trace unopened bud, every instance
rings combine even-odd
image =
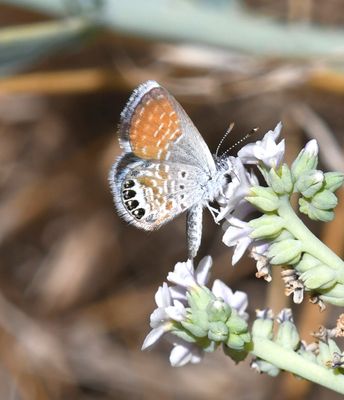
[[[344,174],[339,172],[328,172],[324,174],[325,178],[325,189],[329,190],[332,192],[336,191],[337,189],[343,185],[344,179]]]
[[[264,212],[269,212],[277,210],[279,206],[279,198],[271,188],[267,187],[255,186],[250,189],[249,196],[245,198],[248,201],[259,209]]]
[[[297,189],[304,197],[309,198],[313,196],[322,188],[324,180],[324,175],[322,171],[316,170],[310,170],[300,175],[296,182],[295,186]]]
[[[270,247],[268,251],[268,256],[270,260],[271,264],[277,265],[284,264],[288,264],[298,262],[298,259],[301,255],[302,250],[303,246],[301,241],[294,239],[287,239],[276,243],[273,243]]]
[[[255,239],[270,238],[278,235],[283,228],[285,224],[284,219],[276,215],[264,215],[260,217],[255,219],[254,219],[249,222],[249,226],[253,228],[253,231],[250,233],[250,237]]]
[[[294,162],[292,163],[291,170],[294,179],[298,179],[301,174],[307,171],[315,169],[317,165],[318,161],[318,146],[316,140],[313,139],[306,144],[305,148],[301,150]]]
[[[270,169],[268,176],[268,180],[271,187],[276,193],[281,195],[283,194],[287,194],[291,193],[293,188],[293,184],[291,172],[289,168],[286,164],[283,164],[279,170],[277,171],[274,169]]]

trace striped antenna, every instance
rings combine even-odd
[[[241,143],[245,141],[250,137],[257,132],[258,132],[259,128],[257,127],[255,128],[253,128],[249,133],[244,136],[239,140],[235,143],[222,154],[221,157],[223,157],[228,154],[228,152],[232,150],[232,149],[236,147]],[[221,142],[220,143],[221,145]]]
[[[232,130],[234,126],[234,125],[233,121],[229,126],[226,132],[220,141],[217,147],[215,154],[217,157],[221,146],[226,138]]]

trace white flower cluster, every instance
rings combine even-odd
[[[201,361],[204,351],[200,346],[185,339],[176,333],[176,324],[185,321],[187,317],[187,312],[190,306],[190,291],[203,287],[208,283],[212,261],[211,256],[206,256],[199,262],[198,267],[194,270],[193,261],[179,262],[175,265],[174,270],[168,274],[167,279],[173,285],[169,287],[166,282],[156,291],[155,300],[157,307],[150,316],[150,325],[152,329],[145,339],[141,350],[148,349],[157,342],[163,335],[173,346],[170,356],[170,362],[172,366],[182,366],[190,362],[197,363]],[[220,309],[223,302],[235,310],[238,316],[244,319],[248,318],[246,311],[248,303],[247,296],[244,292],[236,291],[235,293],[220,280],[215,280],[212,287],[211,292],[215,298],[221,300],[218,302]]]
[[[280,122],[274,130],[267,132],[262,140],[245,146],[238,152],[238,157],[231,157],[231,165],[233,169],[231,174],[232,180],[223,191],[217,200],[220,206],[220,211],[217,218],[218,222],[225,219],[224,227],[225,231],[223,238],[223,242],[230,247],[235,247],[232,259],[232,265],[235,265],[249,248],[251,257],[257,261],[257,277],[264,277],[267,281],[271,280],[270,273],[270,267],[266,256],[269,245],[267,241],[260,240],[256,240],[250,236],[253,229],[245,219],[256,209],[246,198],[249,194],[252,187],[259,185],[258,179],[252,170],[249,172],[245,169],[244,164],[253,164],[270,168],[278,168],[282,162],[285,150],[285,144],[284,139],[277,143],[282,127]]]
[[[316,236],[311,233],[296,214],[289,200],[294,193],[298,196],[299,211],[313,220],[328,222],[334,218],[334,209],[339,201],[334,192],[344,184],[344,174],[340,172],[323,172],[316,169],[318,164],[318,145],[315,139],[308,142],[290,166],[283,162],[285,146],[283,141],[277,142],[281,129],[281,124],[278,124],[274,131],[269,131],[261,141],[244,146],[238,153],[238,157],[231,159],[228,173],[232,175],[232,180],[223,190],[218,199],[220,207],[217,221],[224,219],[223,226],[225,230],[222,241],[228,246],[235,247],[231,263],[235,265],[247,249],[256,262],[257,276],[270,282],[271,278],[270,270],[272,265],[282,265],[289,266],[288,272],[284,270],[285,294],[292,295],[295,303],[302,302],[305,290],[321,305],[325,302],[337,305],[344,305],[344,279],[341,273],[343,263],[341,259],[327,248]],[[259,185],[257,177],[251,172],[247,172],[243,164],[255,164],[264,179],[266,186]],[[251,211],[260,211],[263,215],[257,218]]]

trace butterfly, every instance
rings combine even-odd
[[[155,230],[185,211],[187,212],[187,242],[189,258],[194,258],[197,254],[201,241],[203,208],[208,207],[213,214],[214,210],[209,203],[214,200],[229,179],[228,164],[223,158],[212,155],[201,135],[182,107],[168,91],[156,82],[151,80],[142,84],[135,89],[121,114],[119,126],[119,140],[123,153],[113,165],[109,175],[109,179],[116,209],[121,217],[130,224],[147,231]]]

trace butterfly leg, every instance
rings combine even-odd
[[[200,246],[202,234],[202,221],[203,209],[202,205],[198,204],[190,208],[187,214],[187,235],[188,255],[190,259],[194,258],[197,254],[198,250]]]
[[[219,216],[219,210],[215,209],[217,208],[212,207],[208,204],[207,203],[207,207],[211,214],[216,224],[220,224],[219,223],[217,219],[218,214]]]

